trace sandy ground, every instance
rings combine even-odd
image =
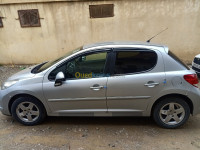
[[[83,118],[77,117],[48,117],[43,124],[35,126],[24,126],[15,121],[10,117],[0,114],[0,150],[15,149],[23,150],[46,149],[81,150],[155,150],[193,150],[200,149],[200,115],[195,116],[191,116],[187,123],[182,127],[178,129],[162,129],[155,124],[151,118],[136,117],[106,118],[91,118],[87,117]],[[21,67],[12,68],[8,67],[0,67],[0,81],[3,81],[8,76],[21,69]]]

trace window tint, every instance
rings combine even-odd
[[[153,68],[156,64],[157,60],[157,55],[155,52],[151,51],[125,51],[123,52],[116,52],[116,59],[114,73],[117,74],[138,73],[136,72],[139,72],[146,71]]]
[[[79,78],[77,79],[84,78],[100,77],[104,76],[104,70],[106,61],[107,53],[105,52],[101,52],[103,53],[96,53],[85,55],[83,55],[74,59],[73,59],[57,68],[51,72],[49,76],[49,80],[55,80],[55,78],[58,72],[62,71],[67,79],[72,79]]]

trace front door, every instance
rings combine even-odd
[[[45,76],[43,84],[44,94],[52,111],[52,114],[67,115],[98,115],[107,111],[106,102],[106,92],[107,78],[104,73],[106,62],[107,56],[107,52],[103,51],[99,51],[101,52],[89,53],[80,55],[76,57],[57,67],[52,71]],[[54,86],[55,81],[55,77],[58,72],[64,72],[66,80],[61,86]]]

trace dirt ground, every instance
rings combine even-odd
[[[191,116],[187,123],[182,127],[178,129],[162,129],[155,124],[151,118],[137,117],[106,118],[78,117],[48,117],[43,124],[35,126],[24,126],[15,121],[10,117],[0,114],[0,150],[14,149],[25,150],[47,149],[76,150],[193,150],[200,149],[200,115],[195,116]],[[14,68],[10,67],[0,67],[0,81],[3,81],[8,76],[24,68],[22,67],[18,66]]]

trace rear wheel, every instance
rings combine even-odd
[[[182,98],[174,97],[170,97],[164,99],[157,104],[156,105],[154,108],[153,115],[153,117],[156,123],[160,126],[166,128],[176,128],[182,126],[188,119],[190,115],[190,110],[189,106]]]
[[[23,97],[16,99],[13,103],[11,107],[12,116],[18,121],[23,124],[26,125],[34,125],[38,124],[42,122],[46,116],[46,112],[43,106],[37,99],[30,97]]]

